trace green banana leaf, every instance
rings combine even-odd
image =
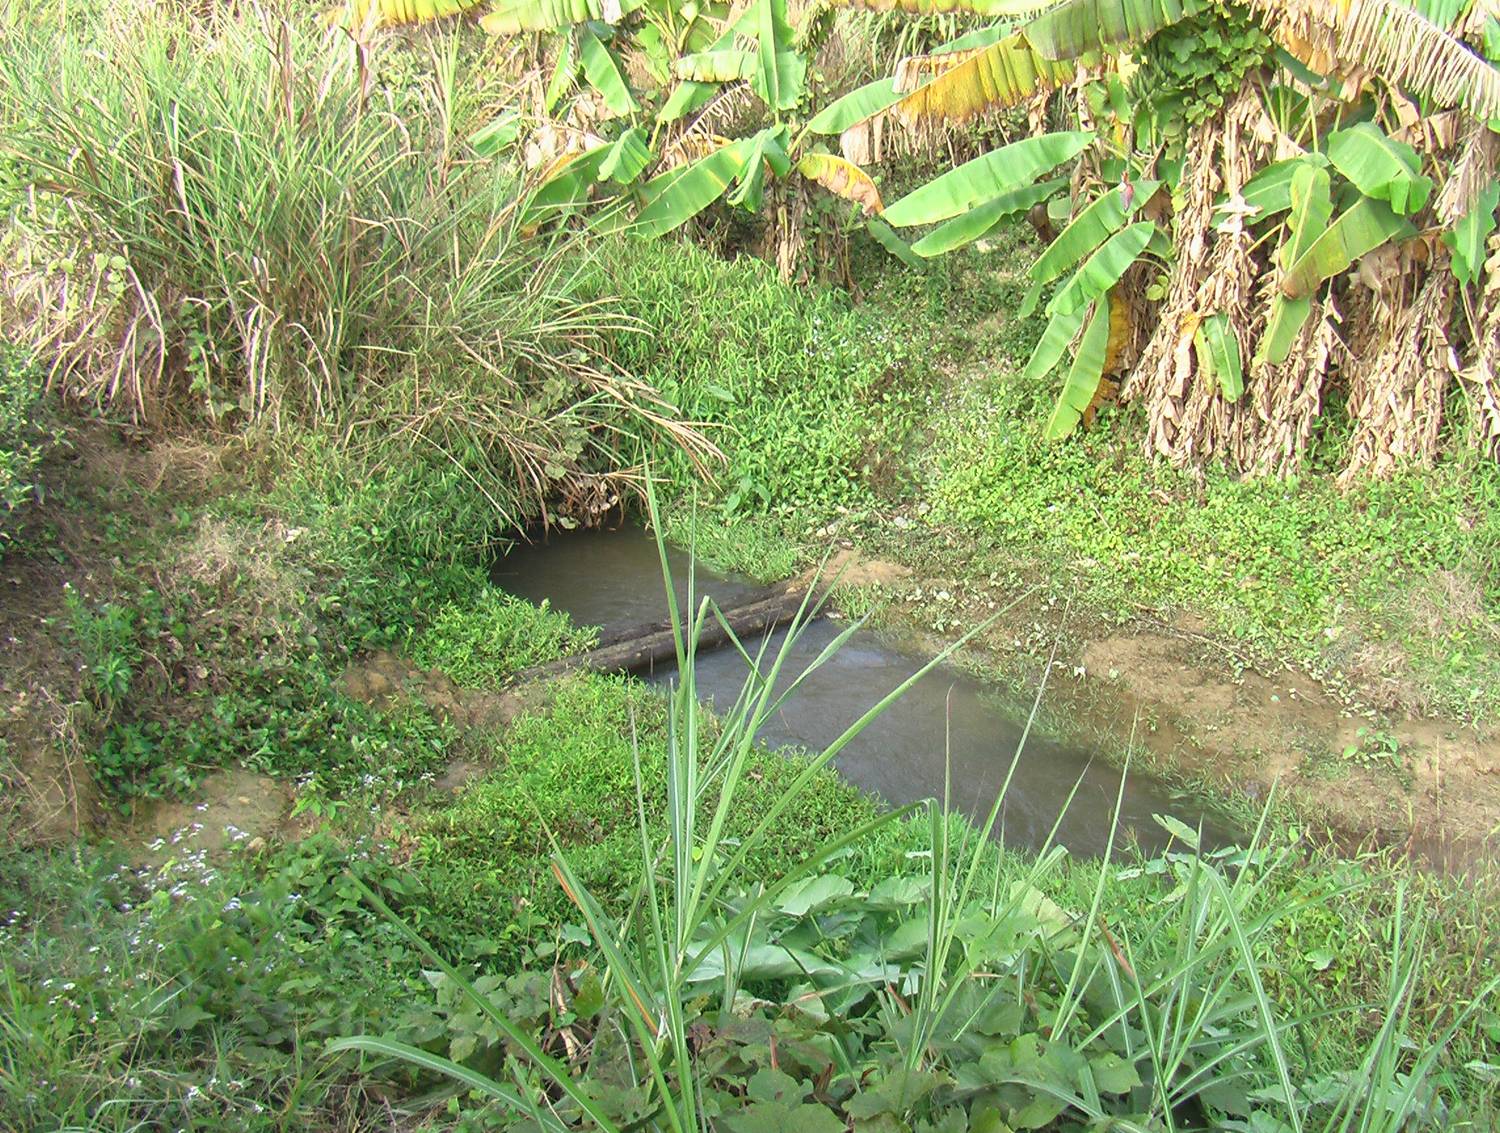
[[[758,0],[756,7],[757,65],[752,81],[757,93],[772,111],[790,110],[798,106],[804,91],[807,60],[805,55],[793,49],[793,33],[787,17],[786,0]]]
[[[587,23],[577,29],[579,53],[585,77],[591,86],[602,96],[609,111],[618,116],[634,113],[640,109],[618,64],[607,47]]]
[[[1021,27],[1025,38],[1044,57],[1053,61],[1072,60],[1092,51],[1142,41],[1156,32],[1208,7],[1207,0],[1066,0]]]
[[[961,214],[977,204],[1029,183],[1039,174],[1054,168],[1080,153],[1095,137],[1090,131],[1053,133],[1020,140],[972,160],[934,179],[887,207],[884,216],[890,224],[900,227],[946,220]]]
[[[1211,315],[1200,322],[1194,334],[1194,345],[1200,370],[1207,379],[1218,381],[1223,396],[1229,401],[1237,401],[1244,393],[1242,358],[1238,341],[1230,328],[1228,315],[1221,312]]]
[[[1309,297],[1322,282],[1349,269],[1356,260],[1395,237],[1411,231],[1411,226],[1384,201],[1366,197],[1347,209],[1296,259],[1280,281],[1281,294],[1293,299]]]
[[[873,238],[892,255],[907,266],[921,271],[926,269],[926,262],[914,254],[911,249],[891,227],[880,218],[872,217],[866,221],[866,228]]]
[[[1023,302],[1020,317],[1027,317],[1034,308],[1042,286],[1059,277],[1090,254],[1124,223],[1130,214],[1156,192],[1160,185],[1159,181],[1145,180],[1135,186],[1131,207],[1126,210],[1122,188],[1116,187],[1103,194],[1088,205],[1064,228],[1033,264],[1029,272],[1033,284]]]
[[[642,191],[645,204],[630,226],[632,233],[654,237],[672,231],[696,215],[719,198],[744,169],[755,139],[749,138],[726,145],[693,163],[667,172],[647,182]]]
[[[707,104],[720,89],[714,84],[689,81],[682,81],[675,86],[657,116],[657,123],[667,124],[692,114]]]
[[[752,212],[759,210],[763,194],[766,166],[770,165],[777,176],[783,176],[790,170],[790,160],[780,141],[781,129],[764,129],[751,138],[749,152],[739,176],[739,185],[726,201],[734,207],[743,207]]]
[[[1287,222],[1288,232],[1277,252],[1277,259],[1284,277],[1294,263],[1326,231],[1332,214],[1331,179],[1327,170],[1312,163],[1302,163],[1294,170],[1290,190],[1290,216]],[[1273,297],[1267,323],[1258,350],[1261,358],[1272,364],[1279,364],[1285,361],[1296,338],[1311,311],[1311,301],[1305,297],[1294,297],[1279,293]]]
[[[895,90],[894,78],[883,78],[859,87],[836,100],[813,117],[804,127],[807,132],[820,135],[835,135],[864,120],[888,108],[904,96]]]
[[[1410,215],[1425,206],[1432,189],[1432,181],[1421,173],[1421,162],[1413,147],[1389,137],[1373,122],[1363,122],[1351,127],[1331,133],[1327,139],[1327,154],[1334,167],[1367,196],[1388,202],[1397,214]]]
[[[1300,156],[1273,163],[1263,168],[1247,181],[1241,191],[1245,204],[1253,210],[1246,218],[1246,225],[1253,225],[1291,209],[1291,184],[1297,169],[1307,164],[1328,166],[1328,158],[1320,152],[1312,151]],[[1222,229],[1226,221],[1221,218],[1214,226]]]
[[[755,52],[729,49],[703,51],[684,55],[676,60],[673,66],[674,74],[680,79],[701,83],[723,83],[750,79],[756,73],[757,57]]]
[[[1000,220],[1017,212],[1025,211],[1068,186],[1069,178],[1055,178],[1008,192],[965,213],[943,224],[912,245],[912,251],[920,256],[932,258],[968,244],[990,232]]]
[[[1002,22],[966,33],[933,49],[932,54],[943,54],[953,52],[970,50],[990,46],[1002,39],[1014,29],[1010,22]]]
[[[567,162],[533,192],[523,211],[523,223],[534,224],[551,219],[587,199],[589,189],[598,178],[598,172],[612,146],[603,144],[578,155]]]
[[[1092,311],[1062,389],[1044,432],[1045,439],[1052,441],[1063,439],[1074,431],[1097,393],[1108,349],[1110,315],[1108,296],[1101,296],[1088,310]]]
[[[553,113],[559,101],[571,88],[576,78],[578,70],[577,51],[573,35],[562,36],[559,53],[544,93],[544,108],[548,114]]]
[[[1441,239],[1450,250],[1450,267],[1461,283],[1471,285],[1478,282],[1485,262],[1487,239],[1496,227],[1496,209],[1500,202],[1500,182],[1493,181],[1479,192],[1470,211],[1442,235]]]
[[[639,127],[632,127],[610,146],[601,163],[597,176],[599,181],[610,180],[622,185],[632,183],[646,168],[652,160],[653,156],[647,144],[645,131]]]
[[[1092,253],[1064,287],[1057,292],[1047,306],[1048,315],[1064,314],[1081,309],[1112,287],[1138,258],[1156,231],[1155,223],[1141,220],[1117,232]]]
[[[1034,381],[1041,379],[1054,367],[1064,354],[1084,321],[1088,308],[1081,307],[1075,310],[1052,317],[1033,351],[1022,374],[1023,380]]]

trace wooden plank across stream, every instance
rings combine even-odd
[[[635,672],[661,662],[677,663],[675,637],[670,620],[607,631],[594,649],[523,670],[513,675],[513,683],[545,679],[582,669],[604,672]],[[697,643],[700,651],[726,644],[731,634],[740,639],[760,637],[793,620],[809,596],[809,579],[800,578],[774,586],[730,608],[706,617]],[[816,593],[808,604],[810,613],[820,602],[822,595]]]

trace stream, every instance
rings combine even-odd
[[[947,776],[952,807],[981,822],[988,814],[1015,758],[1024,723],[1008,711],[999,692],[951,667],[939,666],[915,684],[834,758],[834,767],[849,783],[895,806],[943,795]],[[603,627],[637,625],[666,619],[668,612],[655,538],[641,529],[553,534],[549,542],[520,546],[493,567],[494,584],[520,597],[566,611],[576,623]],[[1108,847],[1111,814],[1120,791],[1121,771],[1098,753],[1033,733],[1021,753],[1003,803],[996,833],[1006,845],[1037,850],[1057,824],[1056,838],[1076,856],[1100,856]],[[892,634],[860,628],[818,669],[763,728],[759,738],[770,746],[821,750],[929,659]],[[1202,831],[1205,846],[1232,843],[1236,835],[1195,801],[1134,770],[1125,781],[1116,847],[1134,842],[1147,852],[1159,852],[1170,840],[1152,814],[1169,814]],[[700,696],[728,708],[739,694],[747,675],[745,660],[731,647],[700,653],[696,673]],[[803,671],[848,624],[824,617],[803,629],[788,659],[786,680]],[[707,595],[726,608],[765,590],[750,580],[697,567],[697,598]],[[668,554],[680,608],[686,608],[689,557],[673,547]],[[675,666],[640,675],[661,686],[676,679]],[[774,633],[766,657],[772,657],[788,631]]]

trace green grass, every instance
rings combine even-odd
[[[40,471],[44,458],[59,442],[60,434],[56,428],[45,423],[41,411],[42,373],[30,354],[0,340],[0,554],[14,541],[27,507],[43,494]]]

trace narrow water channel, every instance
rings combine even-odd
[[[914,685],[835,759],[835,768],[851,783],[895,806],[943,794],[946,773],[954,807],[977,819],[987,815],[1007,775],[1021,737],[1022,723],[1005,710],[997,693],[955,669],[939,667]],[[602,626],[635,625],[666,619],[667,607],[655,539],[640,529],[555,535],[548,543],[520,547],[494,566],[493,582],[516,595],[566,611],[577,623]],[[1122,772],[1096,753],[1033,734],[1025,743],[1003,803],[1000,836],[1007,845],[1037,849],[1061,817],[1056,838],[1078,857],[1104,853]],[[822,750],[862,714],[925,663],[925,658],[885,633],[861,629],[817,670],[760,733],[765,744]],[[1233,841],[1232,833],[1197,806],[1144,775],[1132,771],[1125,784],[1117,844],[1133,840],[1149,852],[1163,848],[1169,838],[1151,815],[1171,814],[1203,832],[1207,845]],[[734,649],[718,649],[698,656],[697,684],[704,697],[728,706],[740,692],[748,670]],[[824,619],[804,629],[787,661],[788,680],[805,669],[846,624]],[[696,572],[697,591],[727,607],[762,590],[753,581],[700,568]],[[686,602],[688,555],[673,550],[669,558],[680,605]],[[642,676],[660,685],[675,679],[675,671],[658,671]],[[773,637],[772,651],[784,641],[784,630]]]

